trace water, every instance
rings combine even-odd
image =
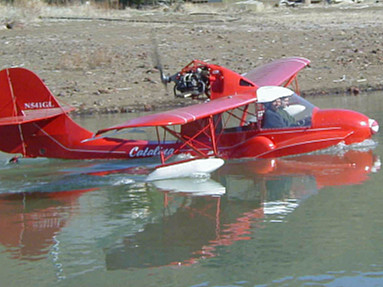
[[[228,163],[209,178],[203,178],[145,183],[141,174],[111,173],[109,171],[126,167],[130,162],[98,161],[25,160],[16,165],[6,164],[9,155],[1,154],[0,181],[0,286],[245,286],[383,286],[383,216],[381,209],[383,199],[382,184],[383,178],[379,168],[383,150],[382,144],[372,147],[360,147],[351,150],[333,149],[328,152],[274,160],[264,160]],[[358,110],[376,119],[383,125],[381,93],[356,97],[316,98],[312,102],[322,107],[344,107]],[[101,121],[88,118],[75,120],[94,129],[122,121],[117,116],[109,116]],[[381,142],[382,132],[374,139]]]

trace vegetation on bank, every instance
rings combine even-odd
[[[128,13],[141,5],[149,2],[153,4],[155,0],[87,0],[0,0],[0,25],[4,28],[11,29],[15,27],[38,22],[43,18],[50,17],[109,17],[113,15],[119,17],[124,13]],[[155,8],[155,5],[150,5],[150,7]]]
[[[45,18],[94,18],[127,19],[135,15],[138,15],[149,10],[153,11],[174,12],[201,13],[211,12],[215,13],[220,10],[225,9],[226,5],[226,1],[236,1],[234,0],[224,0],[223,5],[194,5],[193,1],[200,1],[198,0],[0,0],[0,30],[5,28],[10,29],[38,22]]]

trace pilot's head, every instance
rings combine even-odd
[[[293,91],[285,87],[277,86],[263,86],[259,88],[258,87],[257,93],[258,103],[260,103],[264,104],[265,108],[268,109],[276,110],[280,108],[282,104],[281,98],[285,98],[293,95]]]
[[[270,102],[264,103],[264,105],[266,109],[270,109],[276,111],[281,105],[281,99],[279,98],[275,99],[274,101]]]
[[[285,96],[287,97],[283,97],[279,100],[281,100],[281,104],[280,108],[284,108],[289,106],[290,103],[289,103],[291,96]]]

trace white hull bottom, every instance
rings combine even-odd
[[[224,159],[214,158],[210,158],[206,159],[196,159],[189,161],[180,163],[176,163],[168,166],[160,167],[155,170],[147,176],[146,181],[152,181],[168,179],[176,178],[189,177],[195,177],[201,175],[208,174],[216,170],[221,167],[224,163]]]

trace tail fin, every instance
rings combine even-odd
[[[42,135],[41,126],[48,126],[55,122],[53,130],[64,132],[70,128],[73,133],[80,131],[88,136],[90,133],[73,122],[66,114],[75,108],[65,105],[60,105],[40,78],[35,73],[23,68],[10,68],[0,71],[0,150],[9,153],[21,153],[25,156],[38,156],[35,151],[37,150],[36,142],[39,138],[38,144],[43,144],[45,140]]]
[[[11,68],[0,71],[0,151],[21,154],[26,157],[41,157],[74,159],[97,158],[125,158],[127,148],[130,144],[129,140],[105,138],[84,143],[84,140],[92,137],[93,133],[74,122],[67,113],[73,109],[69,106],[60,105],[40,78],[32,72],[23,68]]]
[[[10,122],[14,123],[16,121],[19,123],[25,121],[37,119],[40,117],[47,117],[70,111],[72,108],[65,106],[60,106],[59,104],[52,94],[40,78],[32,72],[23,68],[11,68],[0,71],[0,125]],[[44,113],[40,112],[44,109]]]

